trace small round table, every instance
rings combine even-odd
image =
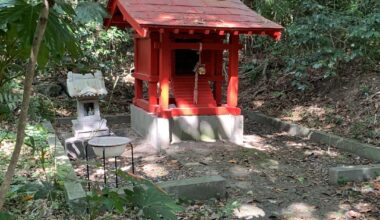
[[[116,187],[118,188],[117,162],[117,157],[118,157],[123,154],[128,144],[131,148],[132,164],[132,173],[134,173],[134,163],[133,146],[130,139],[125,137],[113,136],[103,136],[101,137],[96,137],[89,140],[88,144],[91,145],[94,151],[95,155],[96,155],[103,158],[104,183],[105,185],[107,184],[106,169],[106,158],[114,157],[115,158],[116,180]],[[89,177],[88,162],[87,163],[87,176],[89,182]],[[86,149],[86,157],[87,161],[88,161],[87,154],[87,147]]]

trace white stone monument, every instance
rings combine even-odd
[[[103,76],[101,72],[99,70],[93,74],[89,73],[84,75],[71,72],[68,73],[67,84],[68,92],[71,97],[76,98],[77,102],[77,119],[72,121],[72,130],[75,138],[87,139],[98,136],[105,136],[110,134],[109,128],[107,126],[107,121],[101,118],[100,110],[99,105],[99,97],[107,94],[107,90],[106,90]]]

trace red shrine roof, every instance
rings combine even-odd
[[[108,26],[114,25],[123,27],[128,26],[132,26],[140,35],[145,36],[148,31],[168,29],[173,29],[179,31],[187,31],[194,32],[204,31],[208,34],[210,31],[229,32],[234,32],[234,34],[263,34],[270,35],[279,40],[283,27],[261,16],[252,10],[239,0],[110,0],[108,4],[108,10],[112,17],[105,20],[105,25]]]

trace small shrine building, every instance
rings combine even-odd
[[[187,139],[207,141],[222,139],[237,143],[242,143],[243,135],[243,117],[238,106],[238,84],[240,35],[268,35],[276,40],[280,40],[283,27],[257,14],[239,0],[110,0],[108,4],[109,18],[105,19],[104,23],[106,27],[115,26],[122,28],[132,28],[136,32],[134,39],[135,84],[133,104],[131,106],[131,116],[132,128],[145,137],[157,148]],[[223,71],[224,54],[228,54],[228,76],[224,76]]]

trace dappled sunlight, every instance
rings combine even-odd
[[[371,211],[378,209],[378,207],[375,207],[374,204],[362,202],[354,203],[355,204],[350,204],[346,201],[339,204],[338,208],[339,209],[335,211],[331,211],[325,214],[324,219],[327,220],[336,220],[357,219],[361,219],[364,217],[363,213],[373,212]]]
[[[99,168],[91,170],[90,176],[90,180],[93,181],[99,180],[99,177],[103,177],[104,173],[104,172],[103,168]]]
[[[289,111],[286,116],[281,117],[282,120],[287,120],[295,122],[304,120],[305,117],[310,117],[310,116],[318,118],[322,118],[325,117],[326,113],[326,110],[323,108],[322,108],[315,105],[311,106],[296,106],[294,107],[290,110]]]
[[[313,206],[303,203],[292,203],[291,205],[285,208],[281,211],[282,215],[288,220],[304,219],[313,220],[317,220],[320,219],[315,216],[316,208],[317,207]]]
[[[257,135],[244,135],[243,139],[244,143],[242,146],[242,147],[251,149],[255,149],[261,151],[270,152],[276,150],[276,148],[269,144],[267,144],[267,139],[264,138]]]
[[[264,168],[278,170],[279,168],[279,162],[275,160],[271,159],[268,159],[260,163],[260,166]]]
[[[3,156],[7,157],[11,156],[13,152],[13,148],[15,144],[14,142],[4,141],[3,141],[0,146],[0,150],[1,150],[0,154],[1,154],[0,156],[3,157]]]
[[[231,176],[236,177],[241,177],[248,176],[250,173],[251,175],[252,169],[247,169],[249,168],[238,165],[234,165],[229,168],[229,173],[230,171]]]
[[[142,169],[144,174],[149,177],[154,178],[167,176],[169,173],[169,172],[164,166],[157,164],[147,164],[142,167]]]
[[[289,141],[287,141],[285,142],[286,146],[291,147],[293,147],[299,149],[303,149],[306,145],[305,143],[301,142]]]
[[[304,151],[304,155],[308,156],[312,155],[323,156],[328,156],[333,158],[337,158],[336,157],[340,156],[340,153],[335,151],[328,151],[320,149],[315,149],[317,150],[306,150]]]
[[[247,219],[260,218],[265,217],[266,214],[264,210],[254,205],[248,204],[244,204],[239,207],[235,209],[234,210],[234,216],[238,218]]]

